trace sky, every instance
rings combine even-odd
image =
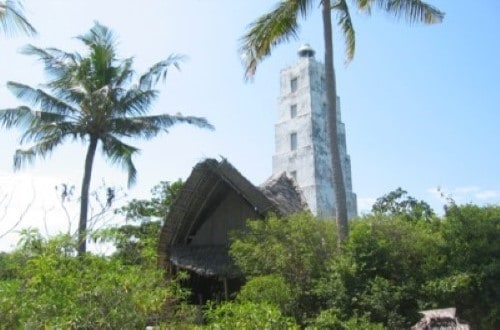
[[[339,28],[335,29],[335,66],[343,120],[347,133],[347,148],[351,158],[353,190],[358,195],[358,213],[366,213],[377,198],[399,187],[407,190],[410,195],[427,202],[440,214],[446,196],[451,196],[457,203],[500,204],[500,128],[500,77],[499,1],[486,0],[470,3],[452,0],[428,0],[447,14],[442,24],[427,26],[406,23],[377,10],[370,16],[351,10],[356,33],[356,53],[353,62],[345,65],[343,42]],[[22,104],[5,88],[8,80],[36,86],[44,82],[43,66],[33,58],[20,54],[18,49],[27,44],[84,52],[84,48],[74,37],[89,31],[95,20],[111,28],[118,36],[118,53],[121,58],[134,57],[136,70],[141,73],[155,63],[175,53],[188,56],[180,71],[170,70],[165,84],[157,85],[161,93],[150,113],[179,113],[207,118],[217,129],[211,131],[180,125],[150,141],[135,141],[141,152],[134,160],[138,171],[137,185],[127,190],[125,172],[109,163],[99,154],[94,165],[92,185],[96,189],[104,184],[122,187],[122,202],[132,198],[147,198],[152,187],[159,182],[186,179],[195,164],[208,157],[224,157],[255,185],[262,183],[271,175],[280,69],[295,63],[299,46],[308,42],[316,51],[316,59],[323,60],[323,44],[320,10],[315,6],[308,18],[300,22],[299,38],[279,46],[260,64],[253,82],[245,82],[238,41],[252,21],[272,8],[277,1],[257,0],[141,0],[24,0],[26,16],[39,32],[36,38],[0,35],[0,109]],[[76,229],[77,197],[63,209],[55,187],[63,182],[75,186],[78,192],[83,172],[85,144],[68,142],[45,159],[39,159],[32,165],[14,173],[11,159],[19,143],[20,130],[0,130],[0,250],[13,248],[17,237],[14,233],[6,234],[12,228],[39,227],[45,235]]]

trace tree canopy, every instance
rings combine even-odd
[[[204,118],[190,116],[163,114],[147,115],[159,94],[158,90],[154,88],[160,80],[165,80],[168,70],[172,67],[178,67],[184,56],[174,54],[150,67],[144,74],[138,76],[133,69],[133,58],[119,59],[116,53],[116,36],[110,29],[97,22],[87,33],[77,37],[87,48],[88,54],[72,53],[54,48],[41,48],[30,45],[24,48],[23,53],[39,58],[44,64],[45,70],[50,79],[41,89],[16,82],[8,82],[7,86],[18,98],[32,105],[0,110],[0,125],[7,128],[16,126],[25,130],[21,138],[21,143],[32,143],[29,147],[16,150],[14,158],[14,166],[17,170],[26,163],[33,162],[36,157],[45,158],[56,148],[68,140],[79,140],[85,143],[87,147],[81,191],[81,201],[79,231],[79,254],[86,252],[86,238],[89,189],[95,152],[100,143],[102,154],[112,163],[123,167],[128,173],[128,186],[132,185],[136,180],[137,171],[132,159],[140,150],[127,142],[130,138],[150,139],[163,132],[167,132],[175,124],[184,123],[203,128],[213,129],[212,125]]]
[[[334,243],[335,239],[327,235],[335,224],[316,219],[306,214],[282,218],[273,216],[266,220],[253,220],[248,223],[248,231],[236,236],[231,246],[231,254],[246,276],[247,281],[234,303],[247,302],[271,304],[279,308],[283,316],[292,316],[300,326],[316,328],[355,329],[408,328],[420,319],[418,311],[439,308],[456,307],[458,315],[475,328],[494,329],[499,327],[498,290],[499,286],[500,210],[499,206],[449,205],[447,213],[442,217],[435,216],[430,220],[408,218],[398,213],[387,213],[375,212],[353,221],[349,238],[339,250]]]

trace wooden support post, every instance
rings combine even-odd
[[[223,278],[224,290],[225,300],[227,301],[229,297],[228,291],[228,287],[227,278],[225,277]]]

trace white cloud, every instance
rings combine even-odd
[[[372,207],[376,200],[376,198],[370,197],[358,197],[357,201],[358,207],[358,212],[360,215],[371,212]]]
[[[479,187],[475,186],[464,186],[466,187],[462,187],[454,188],[452,191],[453,193],[457,195],[464,195],[481,191],[481,190]]]
[[[500,191],[496,190],[486,190],[478,192],[475,195],[476,198],[482,200],[490,200],[499,199],[500,197]]]
[[[500,203],[500,190],[489,189],[485,189],[477,186],[462,186],[464,187],[446,188],[444,187],[430,188],[426,191],[445,205],[447,201],[450,198],[459,204],[468,203],[482,204],[487,203]]]

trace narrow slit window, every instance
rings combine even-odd
[[[297,104],[293,104],[292,106],[291,104],[290,111],[290,116],[291,118],[295,118],[297,115]]]
[[[296,134],[295,132],[290,134],[290,149],[293,151],[297,149],[297,132]]]
[[[292,78],[290,82],[291,92],[293,93],[297,91],[298,84],[298,80],[295,76],[295,78]]]

